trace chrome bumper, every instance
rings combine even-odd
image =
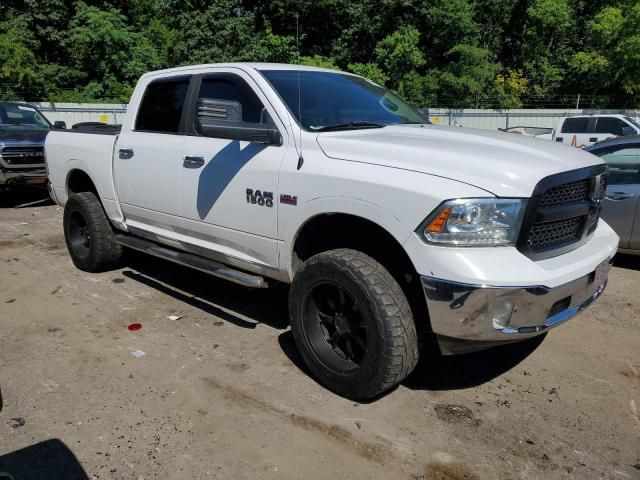
[[[433,331],[437,336],[444,354],[462,353],[529,338],[540,334],[567,321],[586,308],[601,295],[605,289],[611,260],[608,260],[600,270],[555,288],[549,288],[540,286],[522,287],[503,287],[472,285],[464,284],[423,276],[422,281]]]
[[[47,173],[45,168],[37,168],[39,169],[23,170],[6,170],[0,169],[0,185],[8,185],[21,184],[38,183],[45,184],[47,180]]]

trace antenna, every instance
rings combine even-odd
[[[300,54],[299,31],[299,13],[296,13],[296,37],[297,59],[297,76],[298,98],[298,117],[300,125],[299,138],[299,157],[298,159],[297,170],[300,170],[304,162],[302,151],[302,120],[301,97],[301,89],[300,66]]]

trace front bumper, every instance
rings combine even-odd
[[[540,286],[502,287],[464,284],[425,276],[421,276],[433,332],[437,335],[441,350],[446,354],[463,353],[536,336],[565,322],[586,308],[601,295],[605,288],[612,258],[605,261],[592,272],[568,283],[552,288]]]
[[[37,168],[26,170],[21,169],[19,170],[5,170],[0,168],[0,185],[43,185],[47,183],[47,175],[46,168]]]

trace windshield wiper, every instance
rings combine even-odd
[[[386,125],[378,123],[365,121],[355,121],[353,122],[344,123],[338,124],[325,126],[314,128],[313,126],[314,131],[321,132],[333,131],[344,130],[361,129],[372,128],[382,128],[386,126]]]

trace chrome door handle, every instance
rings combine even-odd
[[[125,148],[123,149],[119,149],[119,158],[122,159],[129,159],[133,157],[134,155],[134,150],[130,148]]]
[[[608,194],[604,197],[607,199],[617,201],[633,198],[634,194],[630,193],[620,192],[613,192],[615,193]]]
[[[205,162],[205,161],[204,157],[198,156],[188,156],[190,155],[183,157],[183,165],[189,167],[196,167],[203,166]]]

